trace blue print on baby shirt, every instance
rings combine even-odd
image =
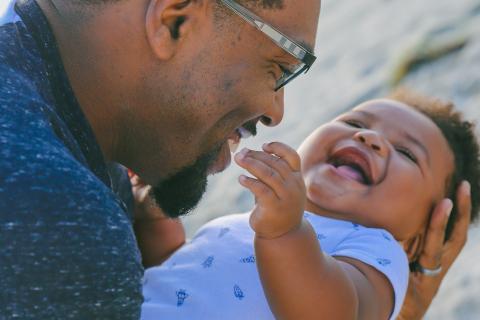
[[[179,307],[183,305],[185,301],[185,300],[189,295],[187,294],[185,289],[181,289],[177,291],[176,290],[177,302],[177,306]]]
[[[353,223],[352,224],[352,225],[355,230],[359,230],[360,228],[359,224]]]
[[[203,268],[209,268],[211,267],[214,260],[214,256],[210,256],[208,257],[207,257],[205,261],[202,264]]]
[[[392,240],[388,234],[384,232],[381,233],[384,238],[389,241],[393,241]]]
[[[383,266],[386,266],[391,264],[391,261],[388,259],[378,258],[376,259],[379,264]]]
[[[234,293],[235,297],[239,299],[240,300],[242,300],[245,296],[243,292],[239,286],[237,285],[235,285],[234,288]]]
[[[243,263],[255,263],[256,260],[254,255],[250,255],[250,256],[240,259],[240,262]]]
[[[317,234],[317,239],[319,240],[323,240],[327,238],[324,234]]]
[[[220,231],[218,237],[219,238],[223,237],[224,235],[230,231],[230,228],[224,228],[220,229]]]

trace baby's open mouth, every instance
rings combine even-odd
[[[332,156],[327,162],[328,163],[336,168],[338,173],[346,177],[365,185],[373,185],[373,180],[369,163],[368,158],[363,152],[356,148],[352,147],[348,147],[337,151]]]

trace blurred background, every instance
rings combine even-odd
[[[243,141],[241,147],[259,149],[263,142],[277,140],[287,143],[296,148],[309,133],[324,122],[363,101],[387,95],[398,84],[408,86],[421,92],[453,101],[468,118],[480,120],[480,0],[323,0],[321,17],[316,47],[317,61],[309,73],[290,84],[286,89],[285,118],[281,125],[272,129],[260,128],[257,137]],[[448,275],[426,318],[431,319],[480,319],[480,259],[480,228],[472,227],[467,245]],[[184,219],[188,235],[192,235],[199,226],[216,217],[250,210],[253,206],[254,198],[238,184],[237,179],[242,170],[233,164],[227,171],[210,179],[208,192],[198,208],[189,216]]]

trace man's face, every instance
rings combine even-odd
[[[335,217],[352,221],[368,226],[384,228],[391,232],[398,240],[407,240],[422,232],[426,224],[433,205],[444,197],[447,181],[454,168],[454,158],[448,143],[438,127],[427,117],[406,105],[390,100],[374,100],[361,105],[316,130],[302,145],[299,151],[302,158],[302,169],[307,187],[307,198],[312,209],[329,211]]]
[[[168,209],[170,215],[184,213],[198,202],[205,190],[207,175],[223,171],[230,164],[230,153],[229,142],[238,143],[242,137],[255,133],[258,121],[270,126],[278,125],[283,116],[284,90],[275,91],[276,80],[281,76],[281,67],[299,63],[296,59],[259,31],[234,14],[219,22],[215,17],[214,1],[208,1],[206,6],[199,6],[189,19],[194,26],[178,44],[178,49],[170,60],[158,63],[158,70],[154,68],[146,70],[144,80],[140,86],[143,108],[137,108],[133,121],[137,123],[135,130],[138,140],[133,143],[139,146],[149,146],[148,150],[139,151],[138,157],[132,160],[132,168],[148,183],[154,185],[157,202]],[[320,4],[318,0],[303,1],[301,6],[294,0],[285,0],[282,9],[262,9],[258,7],[250,8],[253,12],[295,41],[314,47]],[[184,206],[180,212],[175,212],[175,207]],[[170,187],[178,189],[167,192]],[[157,126],[161,118],[162,127]],[[177,205],[171,204],[172,197]]]

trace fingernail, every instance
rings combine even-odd
[[[449,198],[448,201],[447,210],[446,212],[447,216],[450,216],[451,213],[453,208],[453,203]]]
[[[238,154],[237,152],[237,157],[239,157],[239,159],[243,159],[245,157],[249,150],[247,148],[243,148]]]
[[[465,192],[469,197],[471,194],[471,186],[469,182],[467,181],[464,182],[464,188]]]

